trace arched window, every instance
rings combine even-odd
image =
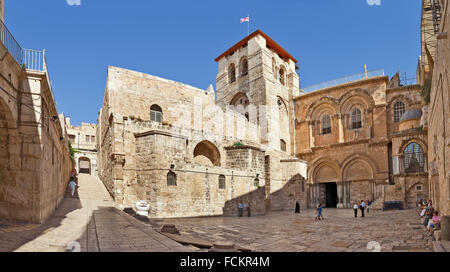
[[[414,142],[413,142],[406,147],[403,153],[404,168],[406,173],[411,173],[424,172],[425,161],[424,154],[422,147],[418,144]]]
[[[287,148],[286,150],[286,143],[282,138],[280,141],[280,147],[281,151],[286,152]]]
[[[241,72],[241,76],[244,76],[248,74],[248,62],[247,57],[246,59],[245,57],[241,59],[240,66]]]
[[[352,123],[351,128],[353,129],[357,129],[362,128],[361,113],[361,111],[357,108],[356,108],[352,110],[351,115],[352,120],[351,118]]]
[[[230,64],[229,69],[228,67],[228,71],[229,83],[232,83],[236,81],[236,73],[235,66],[234,64]]]
[[[279,73],[279,81],[284,87],[285,85],[285,73],[286,75],[285,71],[285,68],[283,67],[281,67]]]
[[[167,185],[170,186],[176,186],[177,184],[177,177],[175,173],[171,171],[169,171],[167,175]]]
[[[405,106],[403,102],[397,102],[394,106],[394,122],[399,122],[402,116],[405,112]]]
[[[219,189],[224,189],[226,188],[225,177],[224,175],[220,175],[219,178]]]
[[[325,114],[322,118],[321,123],[322,128],[321,130],[322,134],[330,134],[331,132],[331,120],[329,116],[330,115]]]
[[[150,111],[151,117],[151,121],[153,121],[157,122],[162,123],[162,111],[161,107],[155,104],[151,106]]]

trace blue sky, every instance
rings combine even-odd
[[[207,0],[186,1],[120,0],[81,0],[81,6],[69,6],[65,0],[6,0],[5,9],[7,26],[23,48],[47,50],[47,60],[59,111],[71,116],[73,125],[83,122],[95,123],[102,104],[108,64],[155,75],[205,89],[211,84],[215,85],[217,65],[214,59],[247,35],[247,24],[240,24],[239,19],[250,13],[250,32],[260,28],[299,60],[302,87],[340,77],[363,72],[363,65],[367,64],[369,70],[384,69],[386,74],[393,76],[399,69],[410,77],[415,77],[418,58],[420,54],[420,0],[381,0],[381,5],[368,5],[367,0],[246,0],[229,0],[225,1]]]

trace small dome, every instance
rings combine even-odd
[[[422,110],[418,109],[413,109],[408,111],[403,114],[400,120],[400,122],[408,120],[419,119],[422,117]]]

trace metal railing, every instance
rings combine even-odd
[[[24,52],[22,48],[11,33],[3,22],[4,21],[0,20],[0,40],[1,42],[15,59],[19,64],[22,64],[23,58],[23,52]]]
[[[46,65],[45,50],[39,51],[40,50],[24,49],[23,58],[23,65],[24,63],[26,69],[28,70],[37,71],[41,71],[45,72],[47,69]]]
[[[348,76],[328,81],[310,86],[309,87],[303,88],[301,90],[306,93],[326,88],[351,82],[367,78],[377,77],[380,76],[384,76],[384,69],[381,69],[377,70],[369,71],[366,73],[362,73]]]
[[[49,74],[45,54],[45,50],[39,51],[40,50],[23,49],[15,39],[11,33],[0,18],[0,41],[14,58],[18,64],[22,66],[29,71],[36,72],[44,72],[48,83],[50,88],[50,92],[55,103],[56,108],[56,99],[55,101],[52,85]]]

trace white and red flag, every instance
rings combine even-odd
[[[250,21],[249,17],[244,17],[246,18],[241,18],[240,21],[241,23],[248,22]]]

